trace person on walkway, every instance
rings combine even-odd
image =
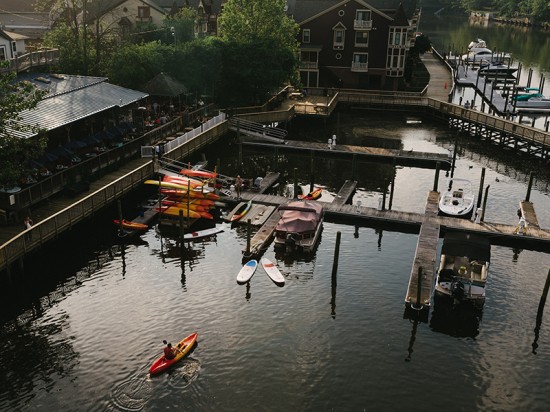
[[[241,198],[243,183],[243,181],[239,174],[237,176],[235,182],[235,186],[237,198],[238,199],[240,200]]]
[[[33,225],[33,222],[29,215],[24,220],[24,230],[30,229]],[[26,234],[25,237],[27,240],[32,240],[32,232],[30,232]]]
[[[177,349],[173,348],[171,343],[169,343],[165,340],[163,340],[163,342],[166,346],[164,349],[164,355],[167,360],[170,360],[175,358],[177,353]]]

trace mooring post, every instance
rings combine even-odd
[[[480,220],[480,221],[484,221],[484,219],[486,208],[487,201],[490,185],[488,185],[485,190],[485,193],[483,201],[482,214]]]
[[[547,298],[548,292],[550,285],[550,269],[549,269],[542,295],[539,304],[539,309],[545,306],[545,303]]]
[[[486,168],[484,166],[482,169],[480,182],[478,196],[476,207],[477,208],[479,208],[481,204],[482,196],[483,192],[484,180]]]
[[[332,275],[333,279],[336,279],[337,271],[338,267],[339,253],[341,238],[341,233],[339,230],[336,235],[336,241],[334,254],[334,258],[332,271]]]
[[[391,183],[390,196],[389,201],[388,210],[391,210],[392,208],[393,199],[395,182],[396,169],[395,168],[395,159],[394,157],[392,170],[393,170]]]
[[[122,209],[121,200],[117,200],[118,217],[119,221],[119,230],[123,231],[123,218]]]
[[[421,302],[422,282],[422,278],[423,270],[421,266],[418,268],[417,285],[417,289],[416,306],[415,310],[421,310],[423,306]]]
[[[296,199],[298,195],[298,191],[297,172],[297,168],[294,168],[293,172],[294,184],[294,191],[293,198]]]
[[[438,191],[438,184],[440,169],[440,161],[436,162],[435,176],[434,178],[433,191]]]
[[[387,187],[387,179],[384,179],[383,188],[382,206],[382,210],[386,210],[386,205]]]
[[[525,200],[527,202],[531,201],[530,200],[530,195],[533,181],[534,177],[534,171],[531,171],[530,173],[528,186]]]
[[[191,189],[190,184],[190,180],[188,180],[187,200],[187,225],[189,228],[190,224],[190,219],[189,215],[190,215],[189,211],[190,203],[190,195]]]
[[[352,156],[352,180],[355,180],[356,168],[356,156],[355,152]]]
[[[247,236],[246,255],[249,256],[250,256],[251,243],[251,231],[252,227],[251,223],[251,219],[247,219]]]
[[[185,225],[184,214],[182,209],[180,209],[179,212],[179,229],[180,241],[182,242],[182,246],[183,244],[185,231],[184,229]]]
[[[242,140],[240,134],[240,120],[241,119],[237,118],[237,130],[238,150],[238,165],[237,170],[238,174],[242,174],[241,166],[242,168]]]
[[[310,152],[310,191],[311,193],[314,189],[314,152],[312,149]]]
[[[531,68],[529,68],[527,84],[526,88],[527,87],[528,89],[531,85],[531,81],[532,79],[533,69]]]

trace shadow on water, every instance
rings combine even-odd
[[[482,317],[482,310],[466,304],[455,305],[447,299],[439,299],[434,299],[434,307],[430,322],[430,326],[433,331],[446,334],[450,336],[462,338],[475,338],[479,333],[479,329]]]

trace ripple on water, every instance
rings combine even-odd
[[[151,397],[153,393],[153,386],[151,380],[140,377],[134,377],[130,379],[122,382],[115,387],[112,393],[111,401],[117,409],[128,411],[140,411],[147,403],[147,402]]]

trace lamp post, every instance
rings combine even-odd
[[[170,31],[172,35],[174,38],[174,46],[178,45],[177,44],[176,30],[174,26],[172,26],[171,28],[170,26]]]

